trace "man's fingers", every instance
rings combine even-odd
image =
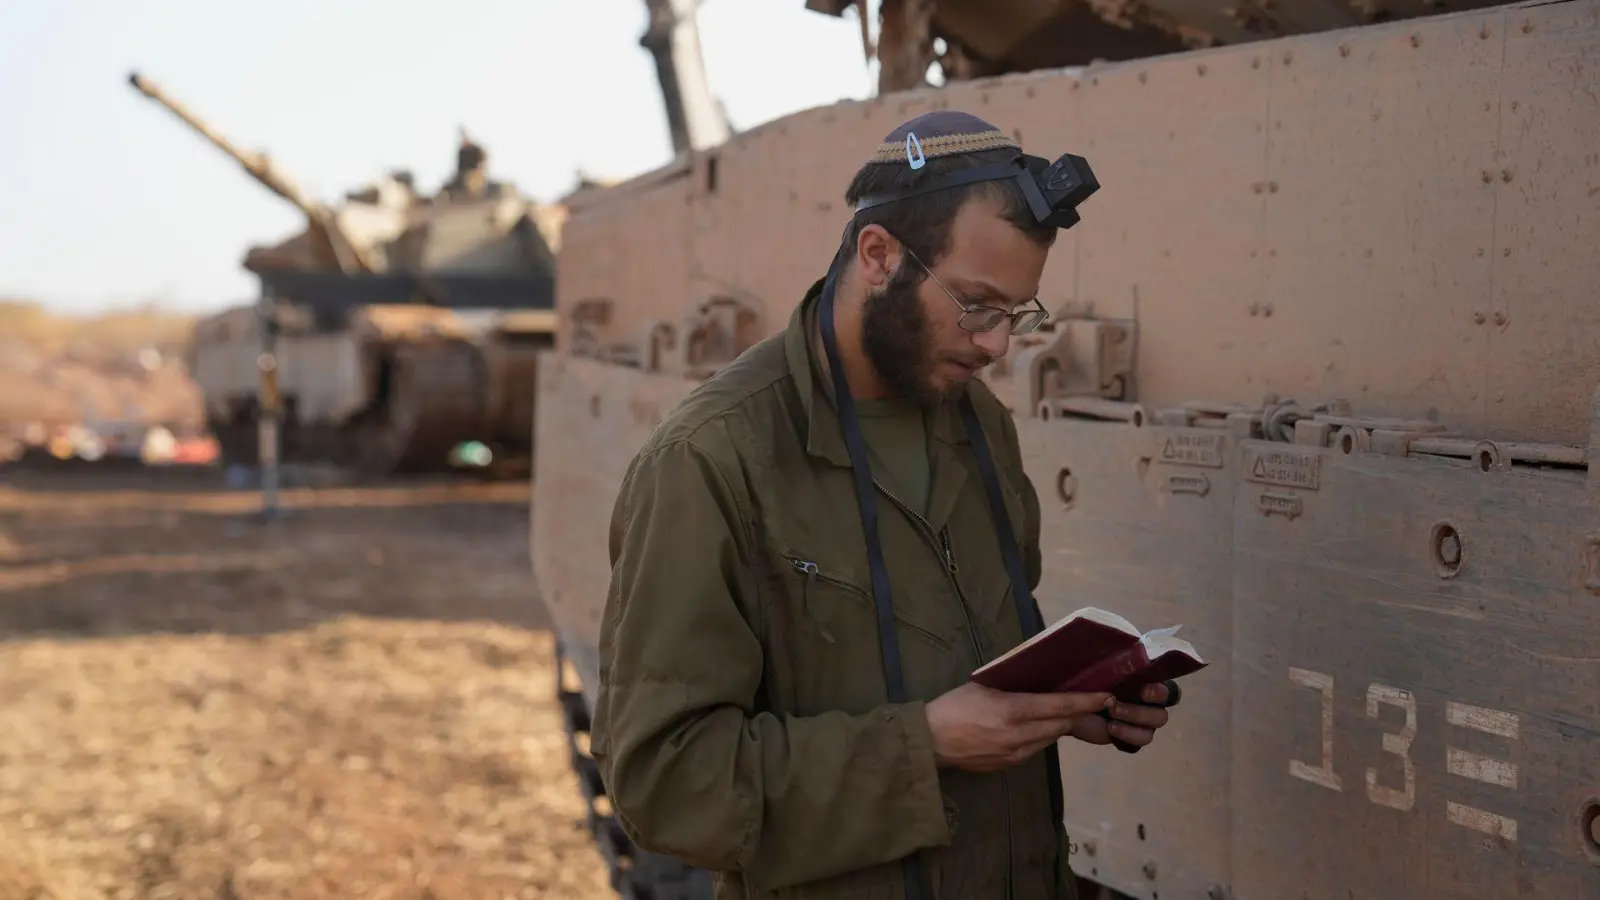
[[[1141,747],[1149,744],[1154,738],[1154,730],[1120,721],[1113,721],[1107,727],[1107,731],[1112,737],[1130,744]]]
[[[1054,694],[1012,694],[1012,708],[1013,718],[1019,720],[1058,719],[1071,718],[1111,708],[1113,697],[1108,693],[1058,693]]]
[[[1076,720],[1072,718],[1030,719],[1016,726],[1017,741],[1019,745],[1031,746],[1036,744],[1042,746],[1059,739],[1071,731]]]
[[[1142,689],[1140,698],[1144,703],[1153,704],[1168,708],[1177,704],[1181,697],[1181,690],[1175,681],[1168,680],[1163,682],[1147,685]]]
[[[1114,719],[1134,725],[1153,729],[1165,726],[1169,718],[1169,714],[1166,708],[1147,706],[1118,702],[1110,712]]]
[[[1090,715],[1077,720],[1071,733],[1077,739],[1093,745],[1103,745],[1111,742],[1111,738],[1108,729],[1109,721],[1098,716]]]

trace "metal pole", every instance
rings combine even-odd
[[[278,387],[277,345],[278,323],[275,298],[270,289],[263,283],[258,308],[261,324],[262,348],[257,360],[259,376],[258,391],[258,442],[263,494],[263,518],[274,519],[279,515],[278,493],[279,485],[279,427],[282,415],[281,400]]]

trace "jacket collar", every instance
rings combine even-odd
[[[843,467],[851,465],[840,424],[824,347],[817,329],[818,310],[824,278],[813,283],[792,313],[783,337],[785,356],[806,420],[806,448],[809,453]],[[945,518],[965,477],[965,470],[956,459],[955,447],[970,443],[954,401],[939,405],[930,418],[930,432],[934,438],[929,449],[935,477],[932,520],[937,526]]]
[[[832,396],[823,347],[814,333],[821,291],[825,279],[818,279],[808,290],[791,315],[784,337],[785,355],[790,374],[806,418],[806,448],[809,453],[846,467],[851,464]],[[820,393],[824,402],[816,402]]]

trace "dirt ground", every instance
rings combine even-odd
[[[15,898],[569,898],[611,898],[602,862],[590,843],[552,696],[551,638],[527,566],[528,491],[520,484],[447,483],[285,492],[286,519],[268,524],[252,519],[260,495],[223,489],[210,473],[28,474],[0,470],[0,900]]]

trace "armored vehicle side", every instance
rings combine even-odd
[[[541,358],[536,433],[559,436],[538,457],[530,552],[540,594],[556,621],[570,730],[584,731],[598,676],[598,629],[609,580],[608,522],[623,470],[656,423],[706,375],[776,330],[831,258],[848,211],[839,198],[861,155],[899,122],[934,107],[965,108],[1014,132],[1032,152],[1084,154],[1103,185],[1054,248],[1040,293],[1053,318],[984,376],[1013,410],[1042,508],[1046,571],[1038,597],[1048,621],[1088,604],[1116,610],[1145,628],[1177,623],[1213,665],[1188,681],[1183,704],[1156,744],[1133,756],[1065,741],[1061,747],[1067,821],[1084,896],[1248,900],[1425,897],[1435,900],[1600,897],[1600,253],[1600,0],[1499,6],[1113,62],[960,81],[792,114],[573,205],[559,264],[557,348]],[[688,896],[672,863],[635,850],[615,818],[595,812],[597,840],[635,896]],[[573,750],[587,793],[604,793],[590,759]]]
[[[1469,10],[1499,5],[1493,0],[1458,0],[1447,5],[1435,0],[1359,0],[1339,4],[1315,0],[1245,0],[1223,3],[1212,0],[879,0],[879,28],[875,37],[866,26],[866,0],[805,0],[805,9],[840,17],[851,8],[862,25],[864,51],[879,61],[878,88],[880,95],[924,86],[931,66],[937,65],[945,82],[1105,62],[1144,59],[1190,50],[1212,48],[1433,15],[1449,10]]]
[[[243,260],[270,304],[249,304],[219,313],[197,331],[192,354],[211,425],[228,461],[255,462],[257,450],[259,359],[268,328],[274,329],[275,381],[280,401],[282,460],[333,462],[376,474],[441,468],[453,447],[470,439],[486,443],[506,463],[531,455],[534,355],[554,342],[553,276],[565,210],[521,197],[510,184],[489,180],[486,151],[462,133],[454,177],[431,196],[418,193],[409,172],[392,173],[347,194],[336,208],[311,200],[264,156],[239,149],[148,80],[135,73],[130,82],[236,161],[256,180],[306,214],[306,229],[276,244],[250,247]]]

